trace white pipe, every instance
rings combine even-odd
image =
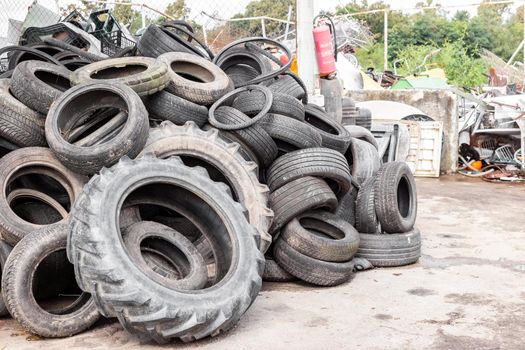
[[[315,49],[312,32],[313,28],[314,8],[314,0],[296,0],[296,21],[297,25],[296,30],[296,45],[297,49],[296,53],[297,59],[298,73],[305,84],[307,91],[309,95],[313,94],[317,77],[316,61],[315,54]]]

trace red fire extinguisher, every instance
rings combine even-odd
[[[336,72],[336,64],[335,66],[337,52],[335,28],[334,24],[331,18],[323,13],[315,17],[313,21],[314,25],[313,34],[314,41],[319,74],[322,77],[330,75]],[[324,22],[315,23],[320,17],[324,17],[329,20],[331,24],[330,26]]]

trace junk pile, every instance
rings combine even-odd
[[[68,337],[90,328],[101,316],[117,318],[126,330],[148,341],[164,343],[177,338],[188,342],[232,329],[257,297],[263,281],[290,281],[297,278],[315,285],[332,286],[348,281],[355,269],[412,264],[419,259],[421,246],[420,232],[414,226],[417,207],[416,188],[411,171],[404,162],[382,162],[375,142],[360,129],[346,128],[331,119],[323,109],[308,102],[302,81],[259,45],[263,43],[277,47],[290,58],[290,52],[277,42],[264,38],[246,38],[230,44],[214,55],[191,34],[192,30],[184,22],[149,26],[135,46],[110,58],[92,55],[69,43],[50,40],[35,46],[11,47],[7,72],[1,77],[0,142],[4,155],[0,160],[0,233],[0,260],[2,271],[0,314],[8,313],[30,332],[43,337]],[[79,62],[75,65],[65,64],[71,57]]]

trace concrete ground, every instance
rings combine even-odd
[[[181,349],[191,348],[208,349],[474,349],[525,349],[525,186],[492,184],[456,176],[437,179],[418,179],[419,208],[418,225],[423,235],[423,254],[418,264],[400,268],[378,269],[358,273],[349,283],[333,288],[320,288],[294,283],[285,284],[265,283],[258,298],[235,329],[228,333],[191,344],[175,343],[165,347]],[[118,323],[107,321],[93,330],[68,339],[56,340],[41,340],[26,333],[13,320],[0,320],[0,349],[139,349],[155,349],[159,346],[142,344],[122,330]]]

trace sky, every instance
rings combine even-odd
[[[211,15],[222,18],[228,18],[237,13],[242,12],[244,8],[251,0],[186,0],[187,6],[191,9],[190,18],[195,20],[200,23],[204,23],[209,18],[201,14],[203,11]],[[27,8],[34,0],[0,0],[0,32],[5,32],[6,25],[8,17],[23,20],[26,14]],[[334,10],[337,6],[346,4],[349,1],[341,0],[313,0],[317,11],[323,10],[327,11]],[[416,6],[414,5],[422,0],[385,0],[393,9],[404,9]],[[75,0],[37,0],[38,3],[52,9],[56,9],[60,6],[65,6],[68,4],[78,2]],[[133,3],[146,3],[150,6],[161,11],[173,0],[132,0]],[[466,5],[482,1],[480,0],[436,0],[442,5]],[[451,13],[461,9],[475,13],[475,7],[458,8],[450,9]],[[146,13],[153,15],[152,11],[147,10]],[[370,4],[375,1],[369,0]]]

